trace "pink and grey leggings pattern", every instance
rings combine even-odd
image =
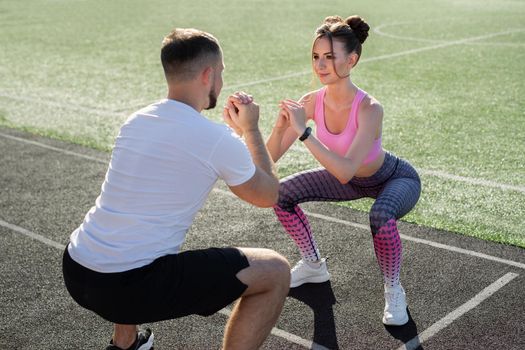
[[[280,222],[299,248],[303,259],[314,262],[320,258],[319,250],[314,238],[307,218],[299,206],[300,203],[315,201],[345,201],[368,197],[375,199],[370,211],[369,215],[375,253],[384,278],[384,283],[393,286],[399,284],[399,273],[402,260],[402,247],[397,227],[396,221],[408,213],[416,204],[420,196],[421,186],[419,177],[415,169],[406,161],[387,152],[383,165],[374,175],[364,178],[355,177],[346,184],[342,184],[324,168],[320,168],[304,171],[290,176],[281,180],[278,203],[273,207]]]

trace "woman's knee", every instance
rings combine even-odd
[[[372,233],[373,235],[391,219],[396,219],[394,214],[386,207],[383,208],[379,206],[374,205],[370,211],[369,216],[369,220]]]

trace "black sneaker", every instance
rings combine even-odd
[[[145,330],[141,330],[138,332],[136,341],[126,350],[153,350],[154,333],[148,328]],[[106,348],[106,350],[125,350],[113,345],[112,340],[111,340],[109,345]]]

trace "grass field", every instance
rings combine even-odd
[[[278,101],[286,97],[297,98],[317,85],[310,71],[310,49],[313,32],[325,16],[359,14],[367,19],[372,28],[352,80],[382,102],[385,112],[383,139],[385,148],[411,161],[421,172],[423,183],[422,197],[416,208],[404,220],[499,242],[525,247],[523,220],[525,212],[525,66],[525,2],[505,0],[383,1],[214,1],[50,0],[0,1],[0,126],[16,128],[109,151],[122,122],[136,109],[165,96],[166,89],[159,60],[160,41],[174,27],[195,27],[211,32],[220,39],[225,55],[225,87],[219,101],[238,88],[253,94],[261,107],[263,132],[268,135],[276,114]],[[315,160],[298,145],[279,162],[279,171],[282,176],[316,165]],[[371,202],[364,200],[345,204],[366,211]],[[220,109],[206,113],[213,119],[220,120]]]

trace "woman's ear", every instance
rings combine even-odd
[[[348,57],[349,57],[349,64],[350,68],[353,68],[357,63],[359,59],[359,57],[357,53],[353,52],[351,53],[350,53]]]

